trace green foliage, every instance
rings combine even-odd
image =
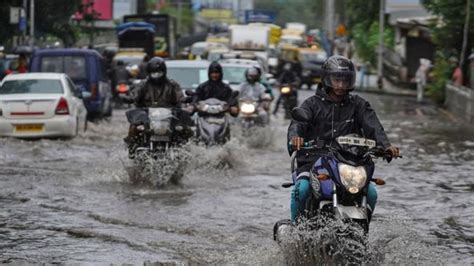
[[[75,13],[80,7],[81,0],[50,0],[46,1],[36,1],[35,6],[35,31],[36,37],[47,36],[48,34],[59,37],[66,45],[72,45],[75,41],[77,37],[77,29],[69,23],[71,15]],[[13,36],[19,34],[18,25],[13,25],[9,24],[9,10],[10,6],[21,6],[22,1],[0,0],[0,43],[5,43],[11,40]]]
[[[445,96],[445,87],[448,80],[450,80],[450,76],[454,68],[452,64],[449,63],[448,59],[445,55],[445,53],[438,51],[435,56],[436,63],[431,73],[431,78],[432,82],[427,84],[426,89],[428,95],[438,103],[443,103]]]
[[[368,27],[365,22],[361,22],[353,26],[351,31],[355,44],[357,51],[358,56],[364,61],[369,62],[373,66],[375,66],[377,61],[377,50],[379,43],[379,25],[378,21],[373,21]],[[384,32],[384,46],[394,48],[395,39],[395,35],[393,27],[385,27]]]
[[[348,20],[349,28],[358,25],[365,25],[367,29],[373,21],[378,21],[380,5],[380,0],[351,0],[346,2],[346,12]]]
[[[185,33],[189,33],[192,32],[192,28],[194,19],[194,16],[192,11],[189,7],[191,6],[187,5],[182,5],[181,10],[181,16],[180,16],[180,12],[178,7],[173,7],[169,5],[165,5],[164,7],[160,9],[160,13],[167,14],[168,14],[176,18],[177,24],[178,22],[179,27],[176,31],[181,34]],[[179,22],[180,17],[181,17],[181,22]]]

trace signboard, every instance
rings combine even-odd
[[[205,18],[214,19],[226,19],[233,18],[233,14],[232,10],[224,9],[202,9],[200,13],[201,17]]]
[[[112,20],[113,18],[112,14],[113,6],[113,1],[111,0],[82,0],[82,4],[86,6],[90,5],[91,7],[86,9],[83,13],[88,14],[94,13],[97,15],[96,20]],[[74,15],[74,19],[78,20],[82,20],[84,15],[78,12]]]
[[[273,23],[275,20],[275,13],[271,11],[259,10],[246,10],[245,13],[245,22],[248,23],[256,22],[267,23]]]
[[[15,24],[19,23],[20,16],[20,12],[21,8],[19,7],[10,7],[10,24]]]

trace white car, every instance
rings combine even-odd
[[[27,73],[23,74],[14,74],[6,76],[0,84],[0,136],[8,136],[24,138],[51,137],[74,137],[82,130],[86,130],[86,119],[87,111],[83,103],[82,98],[90,97],[90,92],[79,92],[76,88],[71,80],[66,74],[60,73]]]

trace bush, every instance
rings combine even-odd
[[[449,62],[447,56],[441,52],[437,52],[435,56],[435,60],[436,62],[430,76],[431,82],[427,84],[426,91],[429,96],[436,102],[442,104],[445,98],[445,88],[446,84],[450,79],[451,74],[453,70],[452,66]]]
[[[371,63],[372,66],[375,67],[377,62],[377,50],[379,43],[379,25],[378,21],[374,21],[369,24],[366,22],[356,24],[352,29],[352,36],[354,40],[356,48],[356,52],[359,57],[363,60]],[[395,42],[394,38],[395,36],[394,29],[386,25],[384,32],[384,46],[393,48]]]

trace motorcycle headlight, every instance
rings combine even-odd
[[[201,107],[201,111],[206,112],[207,112],[208,108],[209,110],[209,106],[210,105],[206,104],[202,106]]]
[[[146,130],[145,129],[144,125],[139,125],[135,128],[140,131]]]
[[[281,89],[281,93],[283,94],[287,94],[291,92],[291,91],[290,87],[284,87]]]
[[[367,178],[367,174],[365,169],[363,166],[359,166],[355,167],[347,164],[340,163],[338,166],[341,182],[350,193],[355,194],[359,192],[363,188],[366,183]]]
[[[255,109],[256,111],[255,105],[247,103],[243,103],[240,108],[242,113],[249,114],[251,114],[255,112]]]

